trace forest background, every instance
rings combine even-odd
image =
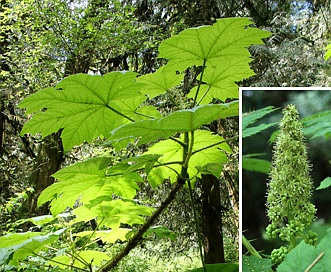
[[[77,73],[104,74],[108,72],[120,70],[129,70],[144,74],[154,71],[163,63],[157,57],[157,48],[161,41],[187,28],[211,24],[218,18],[233,17],[251,17],[258,28],[270,31],[274,34],[265,41],[266,45],[251,46],[250,51],[253,57],[251,66],[257,75],[239,84],[243,86],[305,86],[328,86],[330,82],[330,64],[323,59],[324,49],[330,40],[330,1],[216,1],[173,1],[169,0],[157,1],[65,1],[29,1],[1,0],[0,15],[0,63],[1,67],[0,80],[0,155],[1,229],[3,233],[11,229],[15,220],[43,214],[48,210],[36,208],[36,198],[43,189],[55,181],[49,176],[62,167],[66,165],[102,154],[104,151],[100,142],[78,147],[67,153],[57,152],[62,149],[61,142],[56,134],[43,140],[34,137],[20,136],[21,129],[26,120],[23,111],[16,107],[19,101],[45,87],[53,86],[66,76]],[[188,198],[188,192],[183,191],[176,201],[175,209],[170,207],[165,215],[159,219],[159,224],[167,223],[168,227],[184,237],[175,241],[166,241],[155,246],[152,241],[148,251],[166,258],[171,255],[190,254],[187,249],[197,247],[192,211],[182,199]],[[230,197],[228,182],[222,182],[221,191],[222,205],[226,207],[224,229],[227,261],[234,262],[238,259],[237,209]],[[224,180],[238,180],[238,163],[236,153],[226,168]],[[234,118],[217,129],[224,136],[238,135],[238,120]],[[157,192],[145,187],[140,198],[161,201],[163,194],[170,188],[165,185]],[[179,96],[173,95],[173,101],[158,101],[165,111],[181,102]],[[252,223],[255,215],[245,211],[245,215]],[[279,96],[269,96],[268,100],[274,100],[277,105]],[[251,229],[260,229],[260,223],[256,223]],[[234,195],[238,195],[238,187],[234,186]],[[237,144],[234,140],[231,146],[234,150]],[[178,222],[179,215],[186,223]],[[142,247],[137,256],[146,250]]]

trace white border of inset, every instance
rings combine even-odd
[[[242,95],[243,91],[319,91],[323,90],[327,91],[331,91],[331,87],[316,87],[313,86],[309,87],[239,87],[239,271],[242,271],[242,252],[243,254],[242,245],[242,99]]]

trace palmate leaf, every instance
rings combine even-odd
[[[214,120],[234,116],[238,116],[239,112],[238,107],[238,101],[222,104],[204,105],[190,109],[177,111],[165,117],[153,120],[145,120],[121,126],[120,128],[114,130],[109,138],[111,141],[121,141],[139,137],[139,145],[155,141],[161,138],[165,139],[179,132],[184,132],[193,131],[205,124],[207,124]]]
[[[214,97],[224,102],[227,98],[239,98],[238,85],[235,83],[254,75],[254,72],[251,70],[248,61],[244,64],[225,63],[219,66],[214,69],[205,69],[203,79],[204,84],[201,85],[199,92],[197,96],[197,101],[201,104],[207,104],[213,100]],[[197,86],[192,89],[188,95],[189,98],[194,98],[198,88]]]
[[[131,199],[135,196],[136,192],[139,188],[136,181],[142,181],[141,177],[137,173],[131,172],[132,173],[123,174],[129,166],[121,165],[122,168],[118,167],[116,169],[108,168],[108,166],[110,159],[105,157],[99,157],[69,166],[59,171],[53,175],[59,182],[53,184],[45,189],[41,194],[38,200],[38,204],[39,206],[50,200],[51,202],[51,211],[53,215],[59,214],[68,207],[73,207],[73,206],[79,198],[81,203],[87,203],[100,196],[111,195],[115,194],[116,195],[124,198]]]
[[[262,39],[269,36],[270,32],[264,31],[254,28],[249,27],[253,22],[248,18],[227,18],[219,20],[211,26],[206,26],[195,28],[191,28],[183,31],[179,34],[164,41],[160,44],[159,51],[159,58],[165,58],[169,60],[169,65],[180,71],[192,66],[202,66],[205,61],[206,66],[214,67],[221,64],[233,61],[237,62],[239,58],[246,64],[250,55],[247,47],[253,44],[263,44]]]
[[[156,71],[156,72],[149,74],[147,74],[137,78],[137,82],[141,82],[145,84],[143,88],[144,93],[148,95],[150,97],[148,98],[153,98],[161,94],[166,93],[169,89],[174,87],[180,84],[184,77],[184,74],[180,74],[175,72],[176,71],[165,71],[163,66]]]
[[[19,105],[22,108],[26,108],[26,114],[35,113],[32,119],[26,123],[20,134],[30,133],[32,134],[40,132],[44,137],[62,128],[63,130],[61,137],[63,141],[64,149],[68,150],[72,147],[80,144],[85,141],[90,141],[97,137],[106,135],[113,129],[131,121],[144,119],[143,115],[136,113],[140,111],[145,115],[150,112],[153,117],[156,111],[149,107],[147,111],[142,109],[138,109],[142,102],[146,100],[146,96],[140,91],[144,84],[135,82],[136,73],[130,72],[112,72],[101,77],[82,74],[73,75],[68,77],[63,80],[54,88],[46,88],[30,96],[22,101]]]
[[[134,224],[142,224],[146,221],[142,216],[152,215],[151,214],[154,209],[151,207],[136,204],[132,201],[129,201],[120,199],[112,200],[111,197],[103,196],[95,199],[88,204],[86,204],[77,208],[73,211],[77,218],[71,222],[74,223],[83,221],[86,222],[96,218],[99,225],[114,229],[118,229],[121,224],[133,225]]]
[[[217,135],[213,135],[210,131],[199,130],[194,133],[194,141],[193,154],[190,159],[188,167],[188,173],[190,178],[197,176],[201,176],[200,168],[204,168],[204,165],[218,164],[221,169],[223,163],[227,162],[227,157],[220,149],[228,152],[232,152],[230,147],[225,143],[223,138]],[[156,166],[150,172],[147,177],[150,184],[154,188],[160,184],[166,179],[170,179],[173,183],[176,181],[177,174],[180,172],[182,159],[183,159],[183,151],[182,147],[178,142],[171,140],[165,140],[155,144],[146,152],[144,154],[163,154],[155,165]],[[202,149],[212,145],[214,146],[203,150]],[[220,173],[216,171],[211,172],[215,174]],[[183,141],[183,136],[178,140]],[[163,166],[162,164],[168,164]]]
[[[270,32],[260,30],[255,28],[249,27],[253,22],[248,18],[228,18],[219,20],[211,26],[206,26],[184,30],[183,32],[162,42],[159,48],[159,57],[169,59],[165,69],[183,71],[188,67],[197,66],[206,66],[202,80],[208,85],[204,86],[205,92],[208,88],[208,94],[199,103],[209,103],[212,98],[217,98],[223,101],[227,98],[238,98],[238,90],[234,83],[254,75],[249,66],[250,58],[250,54],[247,47],[253,44],[263,44],[262,39],[269,36]],[[194,98],[196,89],[193,89],[190,96]],[[200,92],[198,97],[200,101],[204,92]]]

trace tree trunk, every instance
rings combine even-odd
[[[48,206],[44,205],[38,209],[37,206],[37,200],[43,190],[49,186],[54,183],[54,178],[50,176],[60,169],[61,165],[64,160],[63,152],[62,143],[60,136],[60,132],[54,133],[44,139],[40,145],[34,168],[32,173],[29,179],[29,184],[34,188],[34,192],[29,195],[29,211],[31,214],[35,214],[39,215],[48,213]]]
[[[221,213],[220,190],[220,183],[218,179],[212,175],[203,175],[202,180],[202,231],[203,235],[204,255],[204,260],[205,264],[221,263],[225,263],[224,254],[224,250],[222,230],[222,217]]]

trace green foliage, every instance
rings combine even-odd
[[[313,138],[322,137],[326,140],[330,139],[331,135],[331,128],[330,130],[331,124],[331,111],[324,111],[326,112],[321,112],[302,119],[302,121],[304,125],[304,130],[305,134],[313,139]]]
[[[327,271],[329,259],[330,228],[318,244],[318,232],[322,237],[324,234],[316,224],[309,225],[315,218],[315,210],[314,205],[310,202],[312,190],[311,180],[309,176],[310,168],[307,161],[307,153],[304,141],[303,131],[314,131],[320,136],[324,133],[318,133],[327,127],[323,122],[328,122],[328,113],[323,113],[315,114],[306,118],[301,122],[299,122],[299,115],[294,105],[289,105],[283,111],[284,116],[280,123],[280,129],[276,137],[274,152],[273,163],[271,170],[267,202],[268,216],[271,222],[266,229],[266,234],[273,239],[279,236],[280,239],[288,242],[288,245],[274,249],[271,253],[270,258],[262,258],[258,252],[253,248],[251,244],[247,245],[247,240],[243,238],[243,244],[251,254],[253,256],[243,256],[243,271],[284,271]],[[326,178],[317,189],[329,188],[330,184],[330,179]],[[323,228],[330,227],[326,224],[322,224]],[[313,124],[314,130],[309,126]],[[279,264],[276,269],[274,264]],[[305,128],[301,129],[304,123]]]
[[[261,124],[257,126],[251,127],[253,124],[266,115],[278,109],[271,106],[269,106],[243,115],[242,120],[242,137],[244,138],[249,137],[258,133],[266,129],[275,125],[276,123],[265,124]]]
[[[316,247],[307,244],[303,241],[287,255],[283,263],[278,267],[277,272],[296,271],[309,271],[313,272],[322,271],[328,271],[330,265],[331,251],[330,247],[331,239],[331,230],[330,228],[324,238],[320,241]]]
[[[269,161],[257,158],[254,157],[261,155],[259,154],[248,154],[242,156],[242,168],[249,171],[254,171],[264,173],[268,173],[270,168],[271,163]]]
[[[20,260],[24,259],[28,256],[32,256],[36,255],[40,251],[45,248],[45,245],[48,245],[55,241],[66,229],[61,229],[54,232],[50,232],[45,234],[38,232],[16,233],[9,234],[0,238],[0,245],[1,255],[0,264],[7,263],[14,266],[19,266]]]
[[[273,271],[272,268],[273,263],[272,263],[271,259],[265,258],[260,258],[256,256],[242,256],[243,268],[242,272],[250,272],[254,271],[265,272],[269,272]]]
[[[328,177],[324,179],[321,183],[316,189],[317,190],[328,188],[331,186],[331,178],[329,177]]]
[[[139,145],[158,140],[160,138],[168,138],[178,132],[188,132],[196,130],[203,125],[209,123],[214,120],[238,115],[238,101],[228,103],[212,105],[210,104],[196,107],[192,109],[182,110],[177,111],[162,118],[151,120],[145,120],[124,125],[113,131],[110,140],[115,141],[127,140],[131,138],[139,138]]]
[[[273,112],[278,109],[271,106],[264,108],[247,113],[242,115],[242,138],[250,137],[271,127],[277,123],[264,123],[257,125],[253,125],[265,116]],[[242,168],[249,171],[253,171],[265,173],[269,173],[270,162],[262,159],[255,158],[263,154],[246,154],[242,156]]]
[[[249,66],[250,54],[247,47],[254,43],[259,43],[271,33],[250,27],[251,21],[246,18],[230,18],[217,21],[214,25],[186,30],[162,43],[159,49],[160,53],[159,57],[168,59],[168,63],[155,73],[139,77],[134,72],[112,72],[99,77],[82,74],[69,76],[53,87],[44,89],[23,100],[18,106],[27,109],[25,114],[33,114],[31,120],[24,125],[21,134],[30,133],[40,133],[44,137],[61,129],[61,136],[65,150],[97,138],[105,138],[117,148],[147,144],[148,151],[117,163],[106,157],[95,158],[66,167],[53,175],[58,181],[43,191],[38,201],[38,206],[50,201],[50,209],[53,215],[57,215],[69,208],[75,218],[68,223],[73,226],[82,222],[90,222],[94,220],[98,224],[95,232],[78,232],[79,244],[71,242],[70,246],[48,263],[60,262],[60,268],[75,267],[83,268],[99,265],[102,259],[109,260],[104,253],[96,253],[88,248],[84,240],[99,239],[109,242],[127,239],[131,235],[125,226],[132,226],[134,235],[141,235],[134,231],[134,226],[146,223],[144,227],[149,227],[151,222],[144,219],[153,213],[153,208],[138,202],[135,197],[143,176],[155,188],[165,180],[169,179],[173,182],[185,183],[188,179],[193,180],[208,171],[219,178],[223,163],[227,161],[226,153],[231,153],[227,140],[202,128],[217,119],[238,116],[238,102],[218,103],[227,99],[238,98],[238,87],[235,83],[254,74]],[[153,98],[159,95],[168,95],[169,89],[178,88],[183,78],[183,71],[194,66],[201,71],[192,81],[194,86],[187,97],[191,100],[187,108],[183,108],[167,115],[161,115],[155,106],[146,106],[146,98]],[[171,233],[161,229],[155,229],[154,233],[171,237]],[[87,25],[87,31],[93,29],[93,25],[91,21]],[[129,140],[136,141],[127,145]],[[106,228],[107,232],[99,228]]]
[[[329,44],[325,49],[326,51],[327,49],[327,51],[324,56],[324,59],[327,60],[331,57],[331,44]]]
[[[170,238],[171,240],[175,240],[176,238],[176,233],[170,230],[164,226],[155,226],[153,227],[152,227],[145,232],[144,236],[148,236],[154,234],[155,234],[160,238]]]

